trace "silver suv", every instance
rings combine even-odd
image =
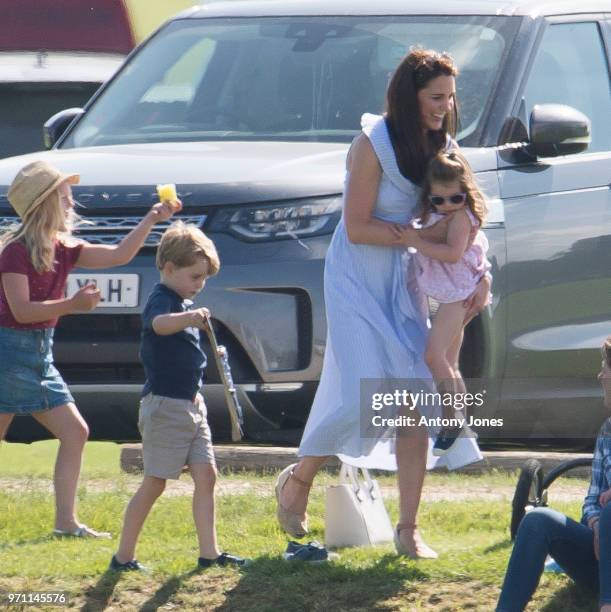
[[[223,268],[198,299],[211,308],[219,341],[228,347],[234,377],[245,411],[247,436],[253,440],[295,441],[303,427],[321,370],[326,331],[322,286],[325,251],[340,214],[345,154],[364,112],[382,112],[385,87],[398,60],[415,44],[451,52],[460,67],[458,89],[462,119],[458,140],[491,202],[487,226],[494,280],[492,308],[470,324],[462,356],[463,375],[495,381],[499,392],[493,411],[511,423],[514,435],[591,437],[604,416],[595,377],[601,341],[611,330],[611,96],[609,70],[611,31],[608,0],[561,1],[435,1],[424,4],[410,0],[288,0],[214,4],[192,9],[171,20],[131,55],[118,74],[82,110],[68,110],[46,125],[52,151],[0,161],[0,211],[11,214],[3,193],[20,166],[40,157],[83,177],[75,195],[94,224],[82,230],[86,239],[108,244],[119,240],[154,199],[155,183],[176,182],[184,207],[183,216],[203,227],[218,245]],[[143,374],[138,358],[141,307],[158,276],[153,262],[158,233],[125,269],[74,275],[72,283],[95,278],[106,300],[93,314],[65,317],[57,330],[56,359],[97,439],[137,440],[136,415]],[[217,440],[228,433],[218,372],[211,365],[205,389]],[[42,434],[28,422],[16,420],[8,438],[29,440]]]

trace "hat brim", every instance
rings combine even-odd
[[[63,183],[66,182],[72,185],[80,183],[80,174],[64,174],[62,173],[43,193],[36,198],[26,212],[23,218],[27,217],[35,209],[55,190]]]

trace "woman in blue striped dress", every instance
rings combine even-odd
[[[427,314],[421,297],[409,281],[409,254],[400,246],[393,224],[407,224],[416,212],[420,184],[428,158],[452,146],[456,126],[455,83],[456,67],[448,55],[415,48],[399,63],[386,92],[386,116],[363,115],[362,132],[354,141],[347,156],[343,213],[326,255],[324,284],[328,335],[320,383],[299,448],[300,462],[284,469],[276,484],[279,523],[292,537],[303,537],[307,532],[307,498],[313,478],[327,459],[334,455],[354,466],[397,470],[400,499],[400,521],[394,536],[398,552],[414,558],[433,558],[437,556],[419,537],[416,519],[429,450],[429,432],[421,428],[407,436],[396,436],[392,428],[378,428],[364,435],[361,426],[361,380],[432,379],[423,359],[427,333]],[[474,439],[461,438],[442,459],[451,469],[482,458]],[[484,279],[465,306],[475,312],[484,307],[489,291],[489,279]],[[441,222],[430,231],[445,234],[446,228]]]

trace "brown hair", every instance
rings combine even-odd
[[[421,209],[421,221],[425,224],[430,214],[436,210],[430,201],[432,183],[447,183],[458,180],[462,191],[466,194],[466,204],[479,223],[480,227],[483,225],[487,211],[485,197],[478,186],[473,173],[466,159],[459,152],[453,151],[449,153],[440,153],[431,159],[426,170],[420,203]]]
[[[606,339],[603,345],[602,350],[603,357],[605,360],[608,366],[611,367],[611,335],[606,338]]]
[[[420,184],[424,176],[427,163],[432,156],[445,149],[447,135],[455,136],[458,123],[458,111],[456,98],[454,101],[453,110],[445,116],[441,130],[424,130],[417,94],[432,80],[440,76],[455,76],[459,73],[451,55],[421,48],[415,48],[400,62],[391,79],[386,92],[386,121],[399,168],[403,175],[416,184]]]
[[[198,258],[204,258],[208,263],[208,277],[216,275],[220,268],[220,260],[214,243],[195,225],[177,221],[170,226],[163,234],[157,251],[156,260],[157,269],[161,270],[169,261],[179,268],[189,267],[195,264]]]

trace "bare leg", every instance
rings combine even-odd
[[[192,508],[199,544],[199,556],[208,559],[215,559],[221,554],[217,544],[215,520],[215,499],[216,467],[211,464],[193,464],[189,466],[195,486]]]
[[[0,413],[0,442],[3,440],[6,434],[14,416],[15,415],[11,413],[5,414],[7,413]]]
[[[0,445],[4,439],[14,416],[14,414],[10,413],[0,413]]]
[[[290,477],[281,491],[280,502],[282,506],[291,512],[303,514],[306,511],[308,502],[308,490],[304,487],[293,481]],[[292,472],[301,480],[307,483],[311,483],[320,469],[330,457],[308,456],[302,458]]]
[[[464,328],[461,329],[459,333],[450,345],[447,351],[447,358],[448,362],[453,369],[455,373],[460,371],[459,365],[459,361],[460,353],[462,345],[464,338]]]
[[[460,352],[464,338],[464,328],[462,328],[459,334],[449,347],[447,355],[448,362],[453,365],[453,370],[455,382],[455,391],[464,395],[467,392],[466,387],[459,368],[459,360]]]
[[[425,474],[428,444],[428,434],[426,428],[420,427],[416,430],[411,429],[409,435],[397,435],[396,442],[396,456],[398,468],[399,506],[401,528],[398,535],[401,545],[411,557],[423,557],[434,558],[437,554],[425,544],[419,534],[417,527],[417,516]]]
[[[467,324],[477,315],[473,315],[464,320],[459,336],[454,341],[451,345],[448,354],[448,361],[454,364],[454,371],[456,382],[456,387],[458,392],[463,394],[468,393],[460,370],[459,361],[460,353],[464,340],[464,331]]]
[[[425,355],[425,360],[440,392],[457,392],[455,376],[455,370],[462,336],[464,317],[464,308],[460,302],[441,304],[433,320],[431,332],[428,339]],[[444,416],[448,418],[455,416],[451,406],[443,406]]]
[[[426,468],[426,464],[428,444],[428,435],[425,427],[416,429],[411,427],[409,435],[398,435],[396,441],[396,455],[398,470],[398,477],[400,522],[414,524],[416,520]]]
[[[145,476],[139,488],[130,501],[126,509],[119,547],[115,557],[119,563],[126,563],[135,559],[135,549],[138,538],[143,525],[154,503],[163,492],[166,484],[166,480],[151,476]]]
[[[56,510],[55,525],[56,529],[73,531],[79,527],[75,509],[77,484],[80,473],[83,448],[87,440],[89,432],[88,426],[74,404],[70,403],[52,409],[48,411],[36,412],[31,415],[61,441],[57,455],[54,474],[54,481]]]

